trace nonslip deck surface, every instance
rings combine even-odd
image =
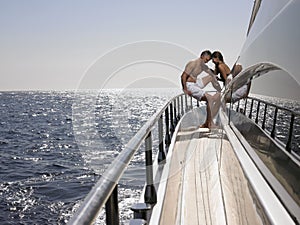
[[[247,181],[231,147],[230,143],[226,139],[222,138],[223,134],[221,130],[217,130],[210,132],[206,129],[199,129],[197,130],[190,130],[180,131],[177,136],[177,140],[173,150],[163,207],[160,220],[160,224],[185,224],[189,225],[204,224],[263,224],[257,212],[254,201],[251,196]]]

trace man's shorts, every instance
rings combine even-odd
[[[197,83],[191,82],[186,82],[186,86],[188,91],[190,91],[193,97],[200,101],[203,96],[204,96],[205,92],[203,89],[204,87],[202,82],[200,78],[199,80],[198,78]]]

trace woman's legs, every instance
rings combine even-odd
[[[195,83],[187,82],[187,89],[191,92],[193,97],[201,101],[206,101],[207,103],[206,107],[207,111],[207,117],[205,123],[200,127],[209,127],[207,128],[215,127],[214,122],[213,124],[213,119],[217,113],[219,109],[220,105],[220,93],[216,93],[216,94],[212,96],[204,91],[201,87],[205,87],[210,81],[211,83],[212,78],[211,76],[207,76],[201,79],[202,83],[201,82],[196,84]]]
[[[221,95],[218,91],[216,94],[212,96],[213,103],[211,111],[212,111],[212,119],[216,116],[218,112],[221,105]]]
[[[207,114],[206,121],[199,127],[204,128],[212,128],[216,127],[216,126],[213,121],[214,116],[215,117],[219,110],[221,103],[220,97],[220,93],[216,93],[215,95],[211,96],[210,94],[206,93],[205,94],[201,100],[203,100],[207,102],[206,108],[207,110]]]
[[[206,87],[207,84],[212,81],[212,76],[208,75],[206,76],[201,78],[202,83],[203,87],[200,88],[202,88]]]
[[[201,78],[201,82],[198,83],[200,87],[202,83],[202,87],[200,88],[204,88],[209,82],[211,82],[213,86],[216,90],[220,92],[221,91],[221,87],[219,83],[216,78],[211,76],[212,75],[208,75],[206,76]]]

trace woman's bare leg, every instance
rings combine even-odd
[[[208,75],[206,76],[202,78],[201,77],[202,81],[203,87],[200,88],[202,88],[206,87],[207,84],[211,82],[213,86],[216,90],[220,92],[221,91],[221,87],[219,83],[216,78],[211,76],[212,75]]]
[[[207,105],[206,106],[207,111],[207,115],[205,123],[200,126],[202,128],[211,128],[217,126],[213,123],[212,110],[214,102],[214,97],[209,94],[205,93],[206,94],[202,97],[201,101],[202,100],[206,101]]]
[[[213,101],[211,110],[212,114],[212,119],[216,116],[218,112],[221,105],[221,96],[219,92],[218,92],[213,96],[212,97]]]
[[[201,78],[202,80],[203,88],[207,86],[207,84],[211,82],[213,80],[211,76],[210,75],[206,75],[208,76],[205,76]]]

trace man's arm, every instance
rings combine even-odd
[[[191,95],[191,92],[187,90],[186,83],[187,82],[189,78],[191,78],[189,74],[191,74],[192,71],[194,67],[195,62],[194,61],[190,61],[185,67],[185,68],[181,76],[181,80],[182,86],[184,93],[187,93],[185,94]]]
[[[202,70],[211,76],[212,79],[211,82],[214,88],[219,92],[221,91],[221,88],[219,83],[218,82],[216,78],[217,77],[207,65],[202,61],[201,64]]]
[[[201,62],[202,70],[207,73],[213,77],[216,77],[216,75],[213,70],[212,70],[203,62]]]
[[[214,77],[216,77],[216,75],[212,70],[207,67],[207,71],[206,69],[205,72]]]
[[[181,82],[183,90],[186,94],[190,95],[191,93],[191,92],[187,90],[186,83],[189,76],[185,71],[184,71],[181,76]]]

